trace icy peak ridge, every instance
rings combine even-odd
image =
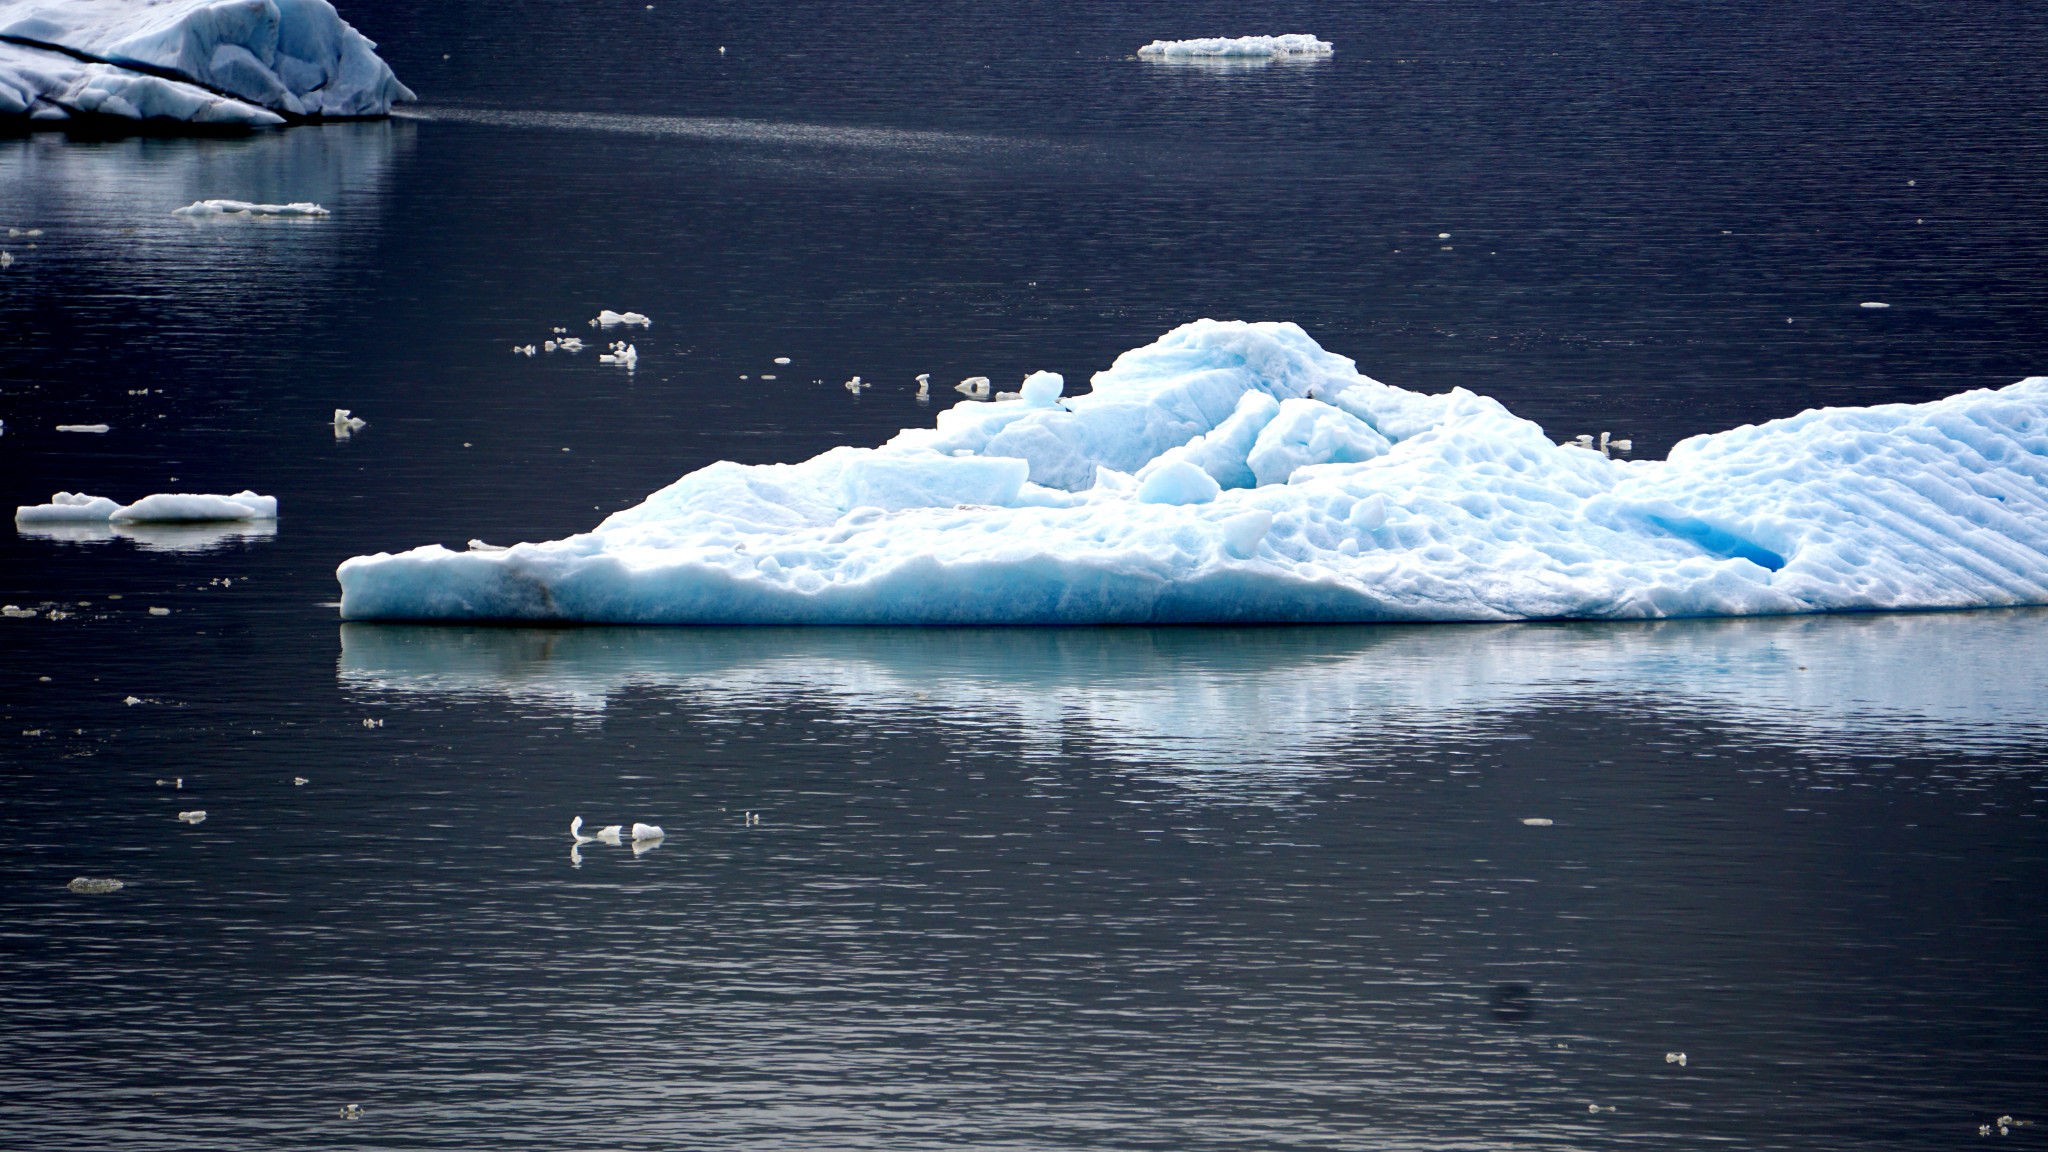
[[[1244,36],[1233,38],[1201,38],[1169,41],[1156,40],[1138,49],[1138,56],[1149,58],[1262,58],[1328,56],[1334,52],[1333,45],[1308,34],[1288,34],[1276,36]]]
[[[0,0],[0,97],[0,113],[59,120],[79,113],[211,123],[273,124],[296,118],[381,116],[414,96],[375,52],[375,45],[343,20],[328,0]]]
[[[2048,604],[2048,376],[1923,404],[1823,410],[1681,442],[1667,461],[1626,461],[1551,440],[1540,427],[1465,389],[1425,396],[1371,380],[1292,324],[1199,321],[1122,355],[1078,397],[1038,376],[1009,402],[963,402],[874,449],[838,448],[794,465],[709,464],[574,538],[463,554],[436,546],[351,559],[339,567],[344,616],[353,619],[491,619],[655,623],[1031,624],[1631,618]]]

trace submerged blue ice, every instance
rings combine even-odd
[[[1623,461],[1551,438],[1492,399],[1461,389],[1429,396],[1375,382],[1291,324],[1202,321],[1120,356],[1085,395],[1061,399],[1052,374],[1038,374],[1011,401],[962,403],[875,449],[839,448],[790,465],[710,464],[578,536],[499,551],[455,552],[437,546],[349,559],[339,567],[344,618],[682,623],[1042,624],[1639,618],[2048,604],[2048,376],[1923,404],[1827,409],[1680,442],[1665,461]]]

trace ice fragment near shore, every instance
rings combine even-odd
[[[1093,378],[1094,391],[1049,405],[1022,400],[961,404],[873,449],[838,448],[794,465],[708,465],[576,537],[486,553],[427,548],[350,559],[338,569],[349,619],[479,619],[686,623],[1028,624],[1637,618],[2048,603],[2048,376],[1923,404],[1827,409],[1681,442],[1666,461],[1627,461],[1556,444],[1539,426],[1466,389],[1424,396],[1369,379],[1291,324],[1196,321],[1125,355]]]
[[[1263,58],[1328,56],[1335,50],[1331,44],[1306,34],[1288,34],[1275,36],[1244,36],[1233,38],[1200,38],[1168,41],[1156,40],[1138,49],[1138,56],[1150,58]]]
[[[152,494],[124,507],[111,499],[78,493],[56,492],[49,503],[16,507],[16,524],[71,522],[156,523],[274,520],[277,514],[277,499],[245,490],[231,495],[197,494]]]

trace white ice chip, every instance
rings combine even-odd
[[[1138,49],[1138,56],[1152,58],[1262,58],[1326,56],[1333,53],[1333,45],[1308,34],[1288,34],[1276,36],[1244,36],[1233,38],[1201,38],[1169,41],[1156,40]]]
[[[352,619],[477,619],[668,623],[1013,624],[1646,618],[2048,603],[2048,376],[1923,404],[1827,409],[1680,442],[1665,461],[1626,460],[1565,445],[1492,399],[1461,389],[1430,396],[1375,382],[1291,324],[1202,321],[1120,356],[1083,395],[1063,395],[1050,373],[1029,377],[1016,399],[961,403],[876,448],[837,448],[798,464],[705,466],[579,536],[487,552],[426,548],[350,559],[339,566],[343,616]]]
[[[16,507],[16,524],[65,522],[162,523],[276,520],[277,498],[244,491],[229,495],[197,494],[152,494],[124,507],[108,498],[65,492],[55,493],[48,504]]]

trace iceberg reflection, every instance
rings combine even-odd
[[[1095,756],[1192,768],[1305,764],[1342,746],[1350,754],[1383,730],[1387,747],[1492,728],[1503,710],[1528,706],[1676,709],[1757,728],[1759,737],[1811,749],[1893,748],[1903,743],[2016,748],[2048,739],[2048,609],[1608,623],[1243,628],[903,629],[651,628],[519,629],[348,624],[341,626],[340,682],[346,691],[508,699],[530,707],[600,718],[615,693],[684,693],[712,706],[781,707],[796,702],[885,718],[1009,730],[1035,748],[1081,739]]]
[[[278,533],[275,520],[252,521],[189,523],[151,523],[59,522],[17,525],[17,532],[22,538],[73,544],[98,544],[120,539],[129,541],[142,551],[178,553],[204,553],[237,544],[272,538]]]

